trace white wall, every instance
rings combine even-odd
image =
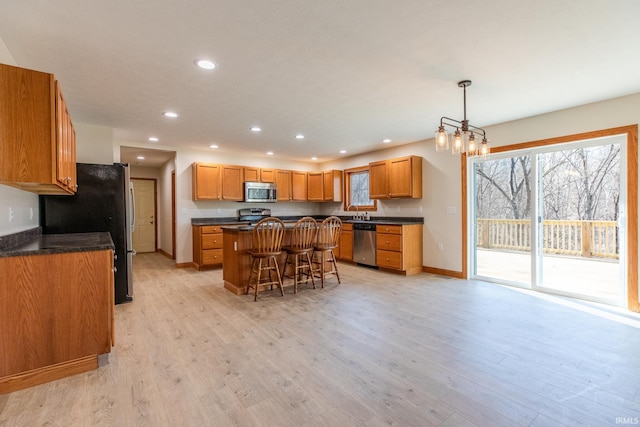
[[[78,163],[109,164],[113,164],[113,129],[109,127],[74,122],[74,128],[76,132],[76,159]]]

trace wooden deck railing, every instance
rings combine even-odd
[[[619,258],[619,254],[617,222],[613,221],[580,221],[544,220],[542,224],[543,253],[560,254],[588,257]],[[487,219],[477,219],[477,247],[529,251],[531,247],[531,224],[529,220]]]

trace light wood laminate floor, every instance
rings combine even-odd
[[[252,296],[236,296],[223,289],[221,271],[200,272],[173,268],[173,263],[158,253],[135,256],[135,302],[116,307],[116,346],[97,370],[0,397],[0,426],[371,426],[607,426],[640,419],[640,320],[635,314],[600,311],[590,306],[549,297],[541,298],[499,285],[423,275],[404,277],[340,263],[342,285],[331,278],[324,290],[301,286],[297,296],[287,287],[284,299],[277,291],[261,293],[255,304]]]

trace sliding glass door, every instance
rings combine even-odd
[[[528,153],[522,153],[517,156],[503,156],[475,162],[473,167],[475,182],[475,227],[469,228],[475,231],[474,257],[477,275],[521,286],[531,286],[531,158]]]
[[[626,300],[624,221],[626,209],[626,171],[625,136],[621,135],[499,154],[485,159],[477,157],[468,160],[470,219],[470,263],[471,277],[622,306]]]

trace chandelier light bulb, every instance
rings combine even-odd
[[[438,130],[437,132],[436,130],[436,151],[445,151],[449,149],[449,135],[445,130],[443,126],[440,126]]]
[[[459,154],[462,150],[463,143],[463,139],[459,129],[457,129],[454,135],[453,143],[452,148],[452,153],[455,154]]]
[[[475,155],[477,152],[477,147],[474,134],[472,133],[471,133],[468,140],[468,155]]]

